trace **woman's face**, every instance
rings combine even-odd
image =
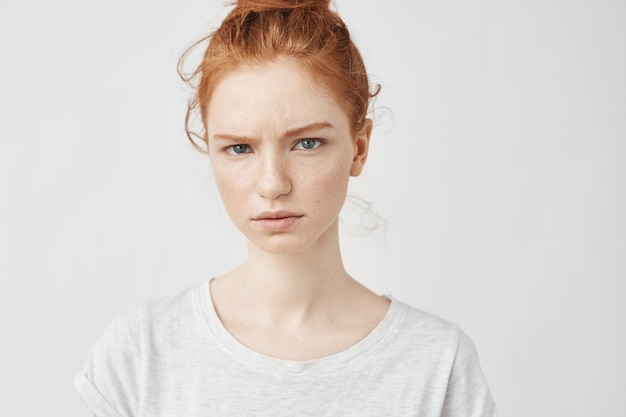
[[[210,158],[216,182],[226,209],[235,224],[252,244],[265,251],[273,253],[299,253],[325,240],[320,237],[336,232],[338,214],[345,200],[349,175],[359,175],[366,159],[371,125],[369,121],[363,131],[352,135],[348,116],[327,91],[315,82],[291,59],[280,57],[273,62],[242,67],[229,74],[217,84],[208,107],[207,129]]]

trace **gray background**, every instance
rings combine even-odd
[[[355,204],[348,204],[343,216],[344,250],[348,271],[379,293],[387,293],[461,325],[473,339],[502,416],[625,416],[626,412],[626,34],[626,4],[623,0],[427,1],[386,1],[340,0],[337,5],[361,49],[374,81],[381,83],[371,155],[364,176],[353,184],[353,194],[369,201],[388,226],[363,237],[360,222],[371,221]],[[192,150],[181,129],[187,93],[174,73],[177,58],[187,45],[216,25],[224,15],[223,1],[127,1],[0,1],[0,416],[86,416],[91,414],[70,387],[73,374],[80,368],[90,346],[112,318],[144,302],[170,294],[224,272],[243,258],[243,243],[221,207],[206,158]]]

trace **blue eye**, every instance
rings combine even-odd
[[[321,141],[318,139],[309,138],[305,138],[305,139],[300,140],[296,146],[296,148],[303,149],[312,149],[316,148],[321,145]]]
[[[249,151],[249,146],[244,144],[238,144],[230,146],[226,149],[229,154],[243,154]]]

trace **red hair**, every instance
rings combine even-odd
[[[186,132],[193,145],[206,152],[208,141],[206,126],[208,104],[217,83],[226,75],[242,65],[268,62],[280,55],[296,60],[310,75],[313,79],[331,91],[350,119],[353,133],[361,130],[365,122],[370,100],[379,91],[370,92],[368,77],[360,53],[350,38],[348,29],[338,14],[329,9],[330,0],[239,0],[215,32],[192,45],[181,57],[179,63],[179,73],[184,81],[194,89],[194,94],[188,104],[186,119]],[[201,63],[190,75],[184,75],[182,67],[191,50],[208,39],[208,44]],[[190,128],[191,117],[198,111],[202,121],[201,133],[194,133]]]

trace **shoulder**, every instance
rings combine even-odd
[[[90,349],[82,371],[74,377],[74,386],[78,392],[97,415],[135,415],[138,409],[141,395],[142,379],[150,363],[177,345],[184,345],[193,326],[190,322],[199,316],[197,312],[199,305],[197,298],[201,290],[199,285],[179,293],[142,306],[124,314],[113,320]]]
[[[165,297],[150,303],[146,303],[137,310],[136,314],[139,314],[144,322],[157,322],[163,324],[169,323],[173,325],[178,324],[181,317],[187,315],[191,315],[197,312],[200,302],[201,292],[208,284],[204,283],[186,289],[176,294]]]
[[[474,345],[470,339],[459,326],[442,318],[416,308],[392,298],[394,321],[392,335],[386,348],[395,356],[406,358],[417,364],[423,369],[428,369],[448,375],[455,369],[466,364],[472,367],[479,367],[477,354]]]
[[[154,336],[155,329],[165,332],[179,331],[188,323],[190,318],[196,315],[201,305],[199,298],[203,285],[189,288],[175,295],[167,296],[152,302],[146,303],[112,320],[95,345],[102,344],[107,345],[111,342],[118,342],[127,338],[132,338],[136,343],[128,344],[120,344],[126,348],[130,348],[138,342],[145,337]]]
[[[442,416],[497,416],[497,411],[481,367],[476,349],[471,339],[459,326],[441,318],[402,303],[399,308],[405,312],[401,321],[400,331],[405,333],[407,338],[418,352],[421,358],[427,362],[424,368],[433,370],[445,378],[446,393],[443,405]]]
[[[463,334],[459,326],[442,318],[424,311],[416,308],[396,299],[392,297],[395,311],[397,331],[402,338],[413,341],[419,341],[424,347],[436,349],[440,351],[444,350],[455,351],[459,340]]]
[[[156,349],[160,346],[176,347],[177,341],[192,338],[205,323],[203,299],[208,293],[208,284],[204,283],[189,288],[177,294],[165,297],[153,302],[145,304],[131,313],[140,324],[139,335],[145,344],[152,349]]]

